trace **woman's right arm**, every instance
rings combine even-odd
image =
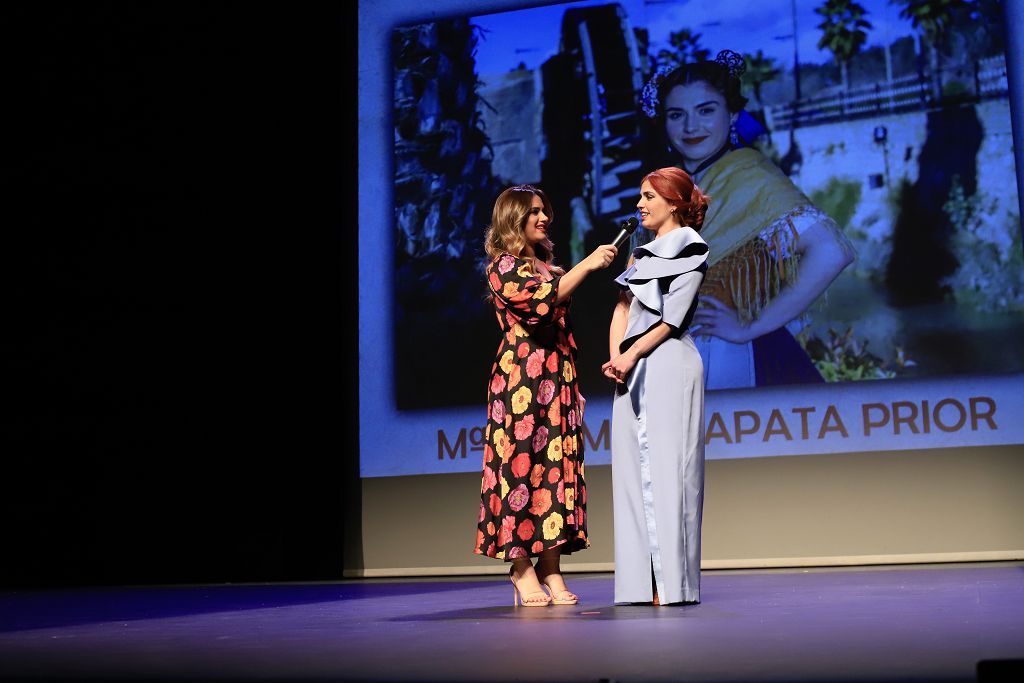
[[[589,255],[562,276],[559,282],[556,303],[561,303],[570,297],[572,293],[576,290],[587,276],[595,271],[608,267],[617,254],[617,248],[609,244],[598,247]]]
[[[609,357],[613,358],[620,353],[619,348],[625,334],[627,327],[630,302],[628,296],[625,291],[619,293],[618,299],[612,314],[609,331]]]
[[[619,348],[627,328],[630,302],[626,292],[622,290],[619,294],[618,300],[613,310],[609,330],[609,359],[614,360],[620,353]],[[602,372],[607,378],[618,381],[609,363],[602,366]]]

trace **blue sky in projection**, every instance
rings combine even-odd
[[[770,0],[759,3],[748,0],[722,0],[712,3],[682,0],[619,0],[633,25],[648,28],[652,55],[667,44],[669,34],[684,27],[701,35],[701,44],[713,54],[725,48],[743,52],[760,50],[784,64],[791,64],[793,57],[793,6],[790,0]],[[567,8],[608,4],[607,0],[585,0],[578,2],[474,17],[472,22],[486,30],[485,39],[478,45],[477,70],[479,74],[504,73],[522,63],[534,69],[558,51],[562,15]],[[899,7],[890,4],[889,0],[857,0],[868,12],[866,17],[873,27],[868,33],[868,46],[882,45],[915,33],[910,22],[899,17]],[[823,18],[813,11],[823,4],[823,0],[795,0],[799,55],[801,63],[824,63],[832,60],[832,53],[816,48],[821,32],[816,28]]]

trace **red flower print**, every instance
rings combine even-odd
[[[520,453],[511,461],[511,470],[515,478],[523,478],[529,471],[531,462],[529,454],[524,453]]]
[[[511,389],[515,387],[520,383],[521,379],[521,370],[520,366],[516,365],[511,368],[509,375],[508,388]]]
[[[582,420],[582,396],[577,401],[575,351],[567,304],[555,303],[556,283],[545,283],[535,276],[526,261],[505,253],[492,261],[485,276],[502,338],[487,380],[488,395],[482,441],[483,467],[475,552],[507,561],[527,557],[567,542],[566,551],[586,548],[587,542],[583,517],[583,464],[578,449],[583,449],[583,438],[577,436]]]
[[[498,535],[497,543],[502,546],[506,545],[512,541],[512,537],[515,529],[515,518],[508,516],[502,519],[501,528]]]
[[[548,438],[548,427],[540,426],[534,435],[532,444],[534,453],[542,451],[547,444]]]
[[[531,436],[533,432],[535,424],[534,417],[532,414],[526,414],[524,418],[516,422],[514,430],[515,437],[517,441],[525,440]]]
[[[504,254],[500,259],[498,263],[498,271],[502,274],[506,274],[514,267],[515,261],[514,257],[508,254]]]
[[[530,496],[529,491],[525,484],[521,484],[510,491],[508,495],[508,502],[509,506],[513,511],[517,512],[523,509],[530,500]]]
[[[547,512],[550,508],[552,503],[551,498],[551,492],[546,489],[537,489],[533,491],[531,498],[531,506],[529,509],[530,514],[540,516]]]
[[[554,399],[551,403],[549,408],[548,417],[549,422],[553,425],[556,426],[560,425],[561,419],[560,403],[558,399]]]
[[[526,370],[529,378],[534,379],[540,376],[543,369],[544,349],[538,349],[528,356]],[[549,382],[551,380],[544,380]]]
[[[493,469],[491,468],[485,468],[483,472],[481,492],[485,492],[494,488],[497,483],[497,478]]]
[[[546,405],[551,402],[555,392],[555,385],[553,381],[549,379],[545,379],[540,384],[537,395],[537,401],[542,405]]]
[[[540,464],[536,464],[532,469],[530,479],[531,487],[535,488],[539,487],[543,479],[544,466]]]

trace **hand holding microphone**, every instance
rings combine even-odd
[[[620,224],[620,232],[611,243],[598,246],[594,251],[583,259],[561,277],[556,303],[564,302],[589,274],[608,267],[614,259],[618,252],[618,248],[636,229],[639,223],[634,216]]]
[[[620,231],[612,242],[611,244],[617,248],[621,246],[635,231],[640,223],[634,215],[620,224]]]
[[[617,254],[619,248],[635,231],[639,224],[637,217],[631,217],[621,223],[619,232],[611,243],[599,246],[592,254],[583,260],[591,272],[608,267]]]

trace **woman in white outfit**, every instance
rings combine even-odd
[[[708,246],[699,235],[709,199],[703,195],[686,172],[673,167],[653,171],[643,179],[638,207],[642,226],[656,238],[635,250],[629,267],[617,280],[622,289],[610,326],[610,359],[603,367],[604,374],[618,383],[613,406],[612,450],[615,548],[615,602],[667,604],[699,602],[700,560],[700,536],[704,470],[703,363],[688,329],[698,305],[697,295],[707,268]]]

